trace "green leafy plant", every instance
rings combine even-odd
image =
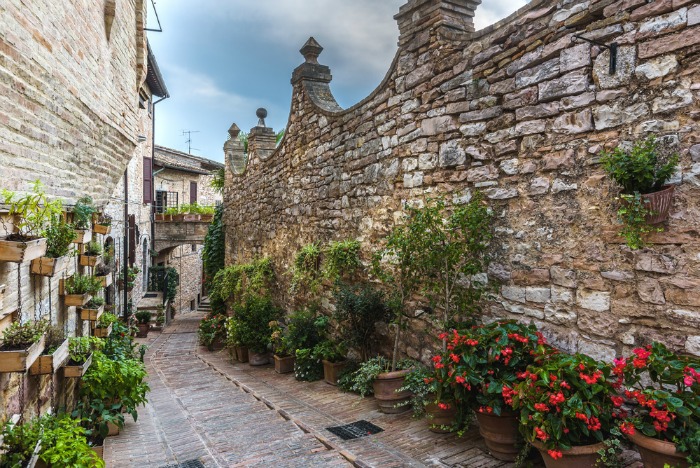
[[[226,339],[225,337],[226,346],[230,349],[237,347],[242,345],[241,340],[240,330],[239,323],[235,317],[229,317],[226,321],[225,328],[226,326]]]
[[[96,294],[102,289],[102,284],[99,279],[91,275],[83,275],[76,273],[74,275],[66,279],[64,283],[64,287],[65,293],[69,295]]]
[[[16,217],[14,226],[17,232],[9,234],[6,239],[12,241],[25,242],[40,235],[45,228],[57,217],[61,214],[63,205],[60,200],[50,200],[46,195],[43,184],[39,180],[35,180],[31,185],[31,191],[23,196],[19,196],[14,192],[3,189],[2,196],[5,204],[9,205],[9,215]]]
[[[87,360],[94,351],[99,351],[104,346],[104,342],[102,339],[94,337],[71,337],[69,340],[69,353],[71,361],[76,364],[81,364],[87,361]]]
[[[150,311],[142,310],[144,311],[137,311],[135,315],[136,321],[140,324],[149,324],[152,318],[152,315]]]
[[[79,198],[73,208],[73,218],[76,229],[83,230],[88,230],[92,228],[92,222],[93,214],[97,211],[93,203],[93,199],[89,196],[85,196],[80,198]]]
[[[654,213],[646,206],[648,205],[638,192],[630,195],[626,194],[620,194],[621,205],[617,212],[618,219],[623,225],[619,235],[625,238],[626,243],[631,249],[635,250],[646,246],[644,235],[651,232],[661,232],[662,229],[648,224],[647,218]]]
[[[204,346],[210,347],[218,340],[224,340],[226,335],[226,327],[227,317],[224,315],[216,315],[201,321],[198,330],[199,343]]]
[[[100,213],[97,217],[96,224],[103,226],[111,226],[113,221],[113,218],[109,215],[102,213]]]
[[[94,310],[98,309],[104,305],[105,303],[105,299],[101,297],[92,297],[88,303],[82,308],[86,309],[90,309]]]
[[[347,352],[347,348],[342,343],[338,343],[330,339],[325,339],[313,347],[313,355],[320,359],[335,363],[340,362],[344,360]]]
[[[269,295],[274,285],[274,273],[272,268],[272,264],[269,258],[258,258],[247,264],[238,264],[229,266],[218,271],[214,278],[210,292],[210,298],[214,301],[219,301],[235,305],[243,303],[248,295],[261,296]]]
[[[179,274],[176,268],[169,266],[153,266],[149,268],[149,276],[148,291],[165,291],[166,299],[173,302],[177,294],[180,279]]]
[[[438,391],[438,385],[432,370],[426,366],[416,363],[405,377],[403,386],[398,391],[411,391],[410,403],[413,411],[413,417],[417,419],[423,417],[426,413],[426,405],[436,402],[436,395]]]
[[[127,289],[131,289],[135,286],[135,282],[139,273],[141,272],[140,268],[135,266],[127,268],[127,279],[124,283],[124,272],[120,269],[118,277],[118,281],[121,281],[125,285]]]
[[[237,323],[237,331],[241,344],[253,352],[262,353],[266,352],[270,343],[270,336],[269,323],[280,318],[281,312],[273,303],[269,296],[265,296],[247,295],[245,302],[234,307],[234,313]]]
[[[374,354],[374,347],[377,343],[376,328],[376,323],[385,321],[392,318],[384,301],[384,294],[368,284],[359,284],[351,285],[343,283],[338,283],[338,287],[334,293],[336,309],[333,316],[343,331],[341,335],[342,342],[346,347],[358,350],[363,361]]]
[[[292,265],[291,274],[292,275],[290,289],[290,293],[310,297],[314,297],[319,290],[323,277],[323,273],[321,267],[321,250],[318,244],[312,243],[302,247],[295,257]]]
[[[291,356],[295,350],[291,348],[288,338],[286,334],[286,329],[281,322],[277,320],[273,320],[268,324],[271,330],[270,341],[272,348],[274,354],[279,357],[284,357]]]
[[[360,256],[361,245],[359,241],[355,240],[344,240],[342,241],[331,241],[323,250],[323,276],[334,282],[342,278],[349,279],[353,277],[362,267]]]
[[[48,325],[46,329],[45,338],[45,349],[42,354],[46,355],[50,355],[54,353],[58,348],[65,340],[65,333],[62,327],[57,326],[53,325]]]
[[[381,356],[377,356],[366,361],[360,364],[359,368],[351,374],[351,379],[353,383],[349,390],[360,394],[363,397],[374,393],[373,383],[381,373],[398,370],[409,369],[416,365],[415,361],[407,359],[399,360],[395,363]]]
[[[119,321],[119,318],[115,314],[108,312],[104,312],[99,318],[97,322],[96,327],[101,328],[107,328],[114,323]]]
[[[205,284],[209,290],[212,286],[212,281],[217,273],[224,268],[225,254],[225,228],[223,222],[223,204],[217,208],[211,224],[209,225],[207,233],[205,237],[202,255],[204,266]]]
[[[312,349],[308,348],[301,349],[297,349],[295,354],[294,373],[296,380],[303,381],[315,381],[320,380],[323,376],[323,369],[321,359],[315,355]]]
[[[102,255],[103,251],[102,245],[98,242],[93,240],[93,241],[89,242],[85,250],[85,251],[84,255],[91,256],[98,256]]]
[[[42,320],[40,321],[27,322],[23,324],[18,322],[14,322],[2,332],[2,346],[0,349],[4,351],[11,350],[19,350],[28,348],[33,344],[40,341],[48,329],[48,322]]]
[[[75,237],[75,230],[73,226],[65,222],[61,216],[55,216],[42,234],[47,240],[47,250],[45,256],[49,258],[58,258],[63,257],[69,254],[72,243]]]
[[[221,167],[223,168],[218,169],[211,174],[212,178],[210,182],[210,187],[214,189],[214,191],[220,194],[223,194],[225,183],[225,168]]]
[[[86,428],[86,438],[95,445],[102,445],[102,442],[109,432],[109,423],[114,424],[121,428],[124,426],[124,415],[121,410],[122,406],[121,402],[111,403],[107,403],[98,398],[91,399],[83,398],[78,401],[72,415],[73,418],[78,418],[82,421],[81,425]]]

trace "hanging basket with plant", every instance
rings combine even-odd
[[[93,240],[89,242],[85,248],[83,253],[79,255],[79,262],[80,266],[91,267],[95,267],[101,256],[103,252],[103,248],[99,242]]]
[[[22,324],[18,322],[14,322],[2,332],[2,343],[0,346],[0,373],[19,372],[26,372],[43,352],[45,345],[45,335],[48,325],[46,321],[35,321]]]
[[[59,280],[59,295],[64,296],[64,304],[67,306],[75,306],[80,307],[84,305],[96,294],[101,290],[102,286],[101,281],[95,277],[90,275],[81,275],[77,273],[68,278]]]
[[[45,339],[45,350],[30,367],[30,375],[46,375],[55,374],[69,359],[68,339],[65,338],[65,333],[60,327],[54,326],[48,326]]]
[[[91,196],[86,196],[79,198],[72,210],[73,218],[73,223],[76,229],[76,236],[74,242],[78,244],[88,244],[92,239],[92,223],[93,215],[96,211]]]
[[[66,223],[62,216],[54,216],[49,225],[44,231],[43,235],[47,241],[47,250],[43,257],[32,260],[31,265],[31,273],[42,276],[52,277],[64,269],[66,257],[72,254],[71,247],[75,234],[75,230],[71,224]]]
[[[102,213],[97,216],[95,221],[93,224],[93,232],[99,234],[103,235],[107,235],[111,233],[112,216],[107,215]]]

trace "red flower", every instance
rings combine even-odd
[[[549,439],[549,437],[541,428],[537,427],[536,429],[535,427],[536,437],[544,442]]]
[[[534,406],[535,410],[539,411],[540,412],[547,412],[549,411],[549,407],[546,404],[542,403],[536,403]]]
[[[632,423],[628,422],[623,422],[620,426],[620,431],[625,434],[630,435],[634,435],[635,431],[635,427]]]
[[[433,356],[432,360],[434,363],[438,363],[441,362],[442,358],[440,355],[435,355],[437,356]]]
[[[450,353],[450,358],[453,362],[458,363],[460,359],[461,358],[457,355],[453,353],[451,355]]]
[[[549,456],[556,460],[562,458],[563,456],[562,452],[557,450],[551,449],[547,452]]]
[[[489,406],[482,406],[477,410],[481,413],[491,414],[493,412],[493,408]]]
[[[457,383],[464,384],[466,380],[465,379],[464,377],[460,375],[455,378],[455,380]]]
[[[438,407],[443,410],[446,410],[450,409],[450,405],[449,404],[440,402],[439,404],[438,402]]]
[[[611,396],[611,399],[615,407],[621,407],[624,401],[625,400],[621,397],[617,396]]]

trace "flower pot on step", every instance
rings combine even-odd
[[[31,273],[41,276],[52,277],[64,270],[66,257],[52,258],[42,256],[31,261]]]
[[[411,371],[407,369],[393,372],[382,373],[377,377],[373,383],[375,399],[376,399],[381,412],[391,414],[401,413],[410,409],[410,405],[409,401],[411,396],[411,391],[398,391],[404,384],[406,375]]]
[[[4,239],[0,239],[0,261],[16,263],[24,263],[36,259],[45,255],[47,248],[47,242],[46,238],[31,239],[25,242],[17,242]]]
[[[505,461],[515,461],[523,443],[522,438],[519,432],[519,419],[517,415],[511,412],[504,413],[500,416],[493,414],[480,413],[479,411],[475,412],[480,429],[480,433],[485,440],[486,445],[493,457]]]
[[[30,375],[49,375],[54,374],[69,360],[69,342],[67,339],[51,354],[41,354],[30,367]]]
[[[335,363],[325,360],[323,360],[324,376],[324,381],[329,384],[337,386],[339,374],[346,365],[346,361],[343,361]]]
[[[19,350],[14,350],[0,351],[0,373],[20,372],[25,373],[39,357],[42,353],[45,347],[45,337],[42,337],[42,339],[25,349]]]
[[[455,425],[455,420],[457,415],[457,411],[454,404],[449,404],[449,408],[445,409],[440,408],[437,403],[430,403],[425,406],[426,415],[426,419],[429,425],[429,431],[442,434],[451,432],[451,430],[446,428],[450,428]]]
[[[137,336],[139,338],[145,338],[147,337],[150,326],[150,324],[146,323],[145,324],[141,323],[137,324],[139,330]]]
[[[250,366],[260,366],[264,365],[269,364],[269,356],[268,352],[258,353],[251,350],[248,350],[248,362]]]
[[[293,372],[294,370],[295,357],[293,356],[280,357],[274,354],[275,371],[280,374],[287,374]]]
[[[676,444],[669,442],[660,440],[645,436],[636,430],[635,433],[627,436],[635,445],[641,457],[644,468],[664,468],[664,466],[671,466],[675,468],[688,468],[689,466],[687,459],[688,454],[677,451]]]
[[[547,448],[536,440],[531,443],[541,454],[545,464],[546,468],[588,468],[595,467],[599,458],[598,451],[607,447],[604,443],[600,443],[583,446],[575,446],[568,450],[561,450],[562,454],[561,458],[553,459],[547,452]]]

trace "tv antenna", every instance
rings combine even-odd
[[[183,136],[187,135],[187,139],[185,143],[188,145],[188,154],[191,154],[192,149],[193,150],[197,151],[200,149],[194,148],[191,147],[192,139],[191,134],[194,133],[199,133],[199,131],[192,131],[186,130],[188,131],[183,131]]]

